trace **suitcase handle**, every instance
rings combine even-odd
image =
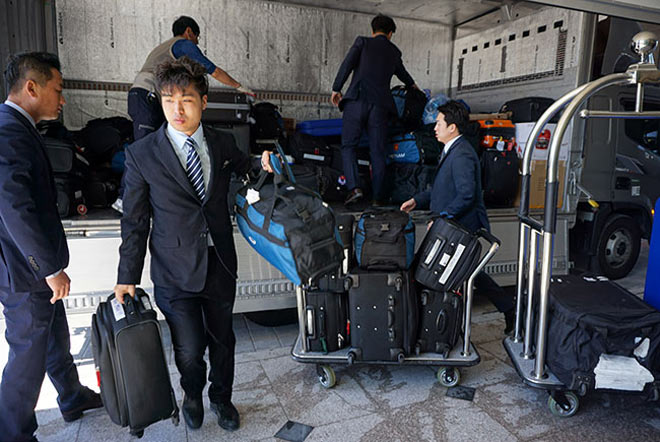
[[[477,235],[483,238],[487,241],[492,244],[496,244],[499,246],[501,245],[501,241],[484,228],[481,228],[478,232],[477,230]]]
[[[139,308],[139,300],[134,298],[129,295],[124,297],[127,315],[127,318],[130,318],[138,320],[142,319],[142,315]],[[136,298],[140,296],[140,293],[136,292]]]

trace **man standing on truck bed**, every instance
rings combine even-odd
[[[344,204],[352,204],[362,199],[363,193],[360,187],[355,149],[357,148],[363,129],[366,128],[368,133],[372,172],[372,184],[374,201],[378,203],[385,199],[383,188],[385,173],[385,147],[388,128],[389,114],[396,114],[396,107],[390,91],[390,82],[394,74],[407,86],[415,86],[414,81],[403,65],[400,50],[390,41],[397,28],[392,18],[379,14],[372,20],[371,25],[373,33],[371,38],[361,36],[357,37],[341,65],[333,83],[331,101],[343,111],[342,148],[343,167],[347,186],[350,192]],[[342,95],[341,90],[352,71],[351,83],[345,95]]]
[[[56,204],[57,192],[43,141],[35,127],[39,121],[56,119],[65,103],[62,93],[63,86],[59,60],[54,54],[34,52],[10,56],[5,73],[8,98],[0,107],[0,231],[0,299],[3,306],[6,325],[5,337],[9,346],[9,354],[0,385],[0,441],[32,441],[37,427],[35,408],[46,372],[58,393],[57,401],[64,420],[70,422],[79,419],[84,411],[103,406],[99,394],[80,384],[77,370],[70,352],[69,330],[62,299],[69,294],[70,280],[64,270],[70,261],[67,242]]]
[[[155,77],[167,122],[156,131],[129,146],[126,152],[126,186],[121,231],[120,261],[115,295],[122,303],[125,293],[135,296],[135,285],[140,283],[147,245],[151,253],[151,271],[156,303],[166,319],[171,331],[176,365],[181,376],[180,382],[184,393],[182,409],[185,422],[190,429],[197,429],[202,425],[204,413],[202,394],[206,381],[205,351],[208,346],[210,368],[208,393],[211,409],[216,413],[220,427],[232,431],[239,428],[239,413],[231,402],[234,373],[235,338],[232,327],[232,312],[236,293],[237,264],[232,225],[228,211],[227,196],[231,174],[244,175],[251,169],[249,157],[238,149],[232,136],[203,126],[200,119],[207,103],[208,83],[204,66],[186,57],[167,61],[156,67]],[[268,168],[268,151],[262,157],[263,168]]]
[[[469,116],[466,107],[457,101],[450,101],[438,108],[438,114],[435,129],[436,138],[444,145],[431,191],[421,192],[402,204],[400,210],[409,212],[417,207],[428,208],[437,215],[452,218],[470,231],[475,232],[482,228],[490,230],[488,218],[482,195],[480,163],[475,150],[463,135],[469,122]],[[505,317],[505,334],[513,330],[514,312],[513,300],[489,275],[482,271],[475,277],[475,287],[478,293],[484,293]]]
[[[166,121],[162,110],[158,93],[155,84],[154,71],[157,65],[168,59],[173,60],[185,56],[203,65],[207,73],[218,81],[239,91],[254,97],[254,92],[243,86],[222,69],[209,60],[200,50],[198,46],[200,33],[199,25],[193,18],[186,16],[181,16],[172,25],[173,38],[165,41],[150,52],[144,64],[138,73],[128,93],[128,113],[133,121],[134,135],[135,141],[156,130]],[[123,178],[117,201],[113,205],[113,209],[122,212]]]

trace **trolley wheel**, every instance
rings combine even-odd
[[[348,365],[353,365],[356,359],[356,355],[355,352],[351,351],[349,351],[347,357],[347,361]]]
[[[399,353],[397,356],[397,362],[401,364],[402,363],[405,361],[405,357],[404,353]]]
[[[142,429],[143,430],[131,431],[130,434],[137,437],[138,439],[143,437],[144,433],[144,430]]]
[[[459,384],[460,380],[460,371],[455,367],[443,367],[438,370],[437,374],[437,378],[441,385],[448,388],[453,387]]]
[[[561,417],[570,417],[574,415],[577,411],[579,407],[579,398],[575,393],[571,392],[563,392],[564,395],[569,404],[568,408],[566,409],[552,396],[548,396],[548,405],[551,412],[554,416]]]
[[[329,366],[325,365],[321,365],[316,369],[319,373],[318,378],[320,383],[324,388],[328,389],[334,387],[336,384],[336,378],[334,370]]]

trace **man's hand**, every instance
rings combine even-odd
[[[70,289],[70,279],[67,274],[62,270],[58,275],[50,278],[46,278],[46,282],[47,284],[53,292],[53,295],[49,302],[52,304],[65,297],[68,296]]]
[[[124,298],[125,294],[129,294],[133,298],[135,298],[135,290],[136,286],[133,284],[117,284],[114,289],[115,298],[122,304],[124,304]]]
[[[247,95],[253,97],[251,98],[256,98],[256,93],[247,87],[242,86],[238,86],[236,89],[238,92],[243,93]]]
[[[413,197],[403,203],[400,207],[400,210],[405,212],[408,213],[413,210],[416,206],[416,202]]]
[[[337,92],[333,91],[331,97],[331,101],[333,105],[338,106],[342,98],[342,96],[341,92]]]
[[[261,159],[261,163],[262,169],[268,172],[272,173],[274,172],[270,161],[270,156],[272,153],[272,151],[264,151],[262,154]]]

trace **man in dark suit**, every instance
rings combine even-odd
[[[200,121],[207,102],[208,85],[204,66],[186,57],[175,60],[167,60],[157,67],[155,75],[166,121],[158,130],[137,141],[126,150],[126,184],[118,276],[115,294],[121,303],[125,293],[135,296],[135,285],[140,283],[148,239],[151,256],[151,273],[157,305],[163,313],[171,330],[176,364],[181,376],[181,385],[184,391],[183,414],[189,429],[199,428],[203,421],[202,392],[206,382],[205,348],[209,349],[210,374],[209,400],[221,427],[233,431],[239,427],[239,414],[231,401],[234,367],[235,337],[232,328],[232,311],[235,300],[237,261],[227,200],[231,172],[244,176],[250,169],[250,157],[238,150],[232,136],[202,126]],[[268,152],[263,154],[262,163],[267,163]]]
[[[372,20],[371,25],[373,33],[372,37],[357,37],[340,67],[333,84],[331,101],[343,111],[342,148],[342,159],[347,188],[351,191],[345,203],[350,204],[357,202],[364,196],[360,187],[355,149],[357,148],[363,129],[367,128],[371,161],[373,198],[377,202],[384,200],[383,189],[385,173],[385,149],[389,116],[397,112],[390,90],[391,79],[394,74],[407,86],[414,86],[414,81],[403,65],[400,51],[390,40],[397,27],[392,18],[379,14]],[[342,95],[341,90],[352,71],[351,83],[345,95]]]
[[[422,208],[430,207],[431,211],[440,216],[445,216],[453,219],[468,229],[474,232],[482,228],[490,231],[490,227],[482,195],[480,163],[474,148],[462,135],[470,121],[466,107],[455,101],[451,101],[439,107],[435,130],[436,138],[444,145],[432,189],[418,194],[401,205],[401,211],[409,212],[417,207]],[[491,277],[484,272],[480,272],[475,279],[475,287],[477,291],[485,294],[500,312],[504,313],[506,322],[505,333],[509,333],[513,327],[514,311],[513,301]]]
[[[5,74],[8,98],[0,108],[0,226],[0,301],[3,305],[9,354],[0,385],[0,441],[33,441],[37,423],[34,411],[46,372],[58,392],[58,405],[66,422],[80,418],[85,410],[102,406],[99,395],[80,384],[76,367],[71,356],[69,331],[62,299],[69,294],[70,281],[65,271],[69,261],[68,247],[56,205],[57,197],[52,172],[42,139],[34,126],[38,121],[56,119],[65,101],[62,95],[62,79],[59,60],[54,54],[32,52],[10,56]]]

